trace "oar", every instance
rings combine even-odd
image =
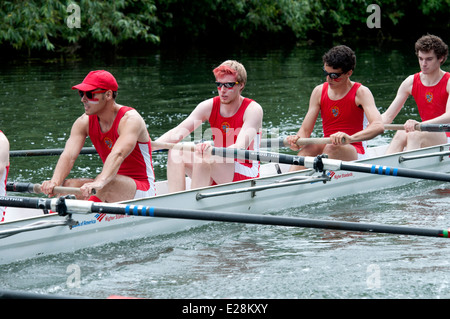
[[[303,166],[308,168],[312,168],[318,171],[329,170],[341,170],[381,175],[441,181],[450,182],[450,174],[412,169],[383,166],[380,165],[345,162],[340,160],[324,158],[320,156],[312,157],[297,156],[286,154],[270,152],[243,150],[231,148],[223,148],[211,147],[212,155],[239,159],[279,163]],[[161,143],[153,142],[160,147],[171,149],[178,148],[189,151],[193,151],[193,145],[180,143],[176,144],[170,143]]]
[[[40,184],[36,184],[24,182],[10,182],[8,181],[6,185],[6,191],[13,192],[19,192],[30,193],[41,194],[42,192],[41,186]],[[81,193],[80,188],[71,187],[57,186],[56,185],[53,192],[56,194],[62,194],[81,195]]]
[[[152,146],[159,149],[181,149],[189,151],[195,150],[194,149],[195,142],[183,142],[175,144],[176,143],[169,143],[153,141]],[[279,138],[261,139],[261,145],[259,145],[263,148],[280,147],[288,147],[290,146],[286,138],[280,137]],[[332,144],[331,138],[299,138],[296,142],[297,145],[300,146],[312,144]]]
[[[371,164],[366,164],[350,162],[346,162],[339,160],[320,157],[310,157],[296,156],[285,154],[270,152],[242,150],[227,148],[212,148],[212,154],[224,157],[238,158],[238,159],[280,163],[303,166],[309,168],[313,168],[319,171],[328,170],[341,170],[381,175],[414,178],[450,182],[450,174],[436,172],[432,172],[412,169],[391,167]]]
[[[42,149],[20,150],[11,150],[10,153],[10,157],[21,157],[42,156],[46,156],[61,155],[64,150],[63,148],[57,148],[53,149]],[[80,152],[80,154],[97,154],[96,148],[92,147],[83,147]],[[157,151],[152,151],[155,152],[161,152],[165,150],[155,150]]]
[[[63,152],[64,148],[59,148],[55,149],[45,149],[23,150],[11,150],[10,153],[10,157],[16,157],[37,156],[42,156],[59,155]],[[94,147],[85,147],[81,149],[80,154],[95,154],[97,153]]]
[[[416,124],[415,126],[415,130],[419,131],[436,132],[450,132],[450,124],[430,124],[424,123],[426,124]],[[403,124],[385,124],[384,126],[385,130],[403,130],[405,129]]]
[[[282,147],[290,147],[290,144],[288,143],[286,138],[280,137],[278,138],[262,139],[261,142],[260,146],[263,148]],[[296,142],[296,146],[301,146],[313,144],[331,144],[331,138],[299,138]]]
[[[382,225],[364,223],[310,219],[280,216],[266,215],[231,213],[225,212],[182,209],[161,208],[150,206],[132,205],[113,203],[101,203],[60,198],[44,199],[39,198],[13,197],[4,196],[0,198],[0,206],[13,207],[20,207],[40,209],[49,209],[62,215],[71,214],[79,214],[100,213],[137,216],[201,220],[206,221],[215,221],[280,226],[329,229],[344,231],[352,231],[378,233],[384,233],[449,238],[449,229],[433,229],[409,227],[404,226]]]
[[[61,155],[64,150],[63,148],[56,148],[52,149],[41,149],[19,150],[10,150],[10,157],[21,157],[42,156],[46,156]],[[296,144],[300,146],[310,144],[331,144],[331,138],[299,138]],[[285,138],[274,138],[272,139],[265,139],[261,140],[261,146],[265,148],[265,145],[271,145],[275,147],[290,147]],[[160,152],[166,149],[171,149],[175,145],[183,145],[183,148],[188,148],[189,149],[193,147],[194,143],[180,143],[176,144],[166,143],[161,143],[152,141],[152,145],[161,149],[152,152]],[[83,147],[80,152],[80,154],[97,154],[97,150],[93,147]]]

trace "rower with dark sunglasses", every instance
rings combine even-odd
[[[258,150],[262,125],[263,111],[258,103],[241,95],[247,80],[247,74],[243,64],[229,59],[213,70],[216,82],[218,96],[201,102],[191,113],[188,117],[177,126],[160,137],[156,142],[169,143],[178,143],[189,135],[204,122],[208,120],[210,127],[204,134],[213,137],[214,147],[223,147],[243,149]],[[170,192],[179,191],[186,189],[186,175],[191,177],[191,188],[195,188],[259,177],[259,161],[244,161],[211,156],[211,143],[198,143],[194,152],[172,149],[168,154],[167,175]]]
[[[81,83],[71,88],[78,91],[84,108],[84,113],[73,124],[69,138],[61,155],[51,179],[42,183],[42,191],[50,196],[57,195],[53,193],[54,186],[79,187],[83,194],[79,199],[87,199],[93,201],[114,202],[151,196],[155,195],[155,181],[151,153],[151,140],[144,120],[135,109],[116,103],[118,85],[112,73],[102,70],[90,72]],[[80,178],[66,179],[70,172],[88,136],[104,164],[102,171],[94,179],[88,178]]]
[[[368,88],[356,82],[349,80],[356,66],[356,58],[354,53],[348,46],[340,45],[329,50],[323,57],[323,75],[327,77],[325,83],[318,85],[313,91],[310,98],[308,111],[297,134],[286,137],[292,150],[299,151],[298,156],[316,156],[322,154],[327,154],[329,158],[351,161],[365,156],[365,146],[362,141],[371,139],[384,132],[384,127],[372,94]],[[295,144],[299,138],[310,138],[320,112],[322,120],[323,135],[331,139],[332,144],[314,144],[306,145],[301,148]],[[300,166],[292,166],[290,170],[298,170],[304,168]]]

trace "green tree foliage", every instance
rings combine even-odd
[[[127,44],[149,43],[153,45],[182,42],[198,42],[211,39],[218,40],[223,39],[229,43],[257,39],[281,39],[292,42],[313,39],[355,39],[382,34],[383,37],[402,37],[415,30],[422,33],[438,31],[445,35],[450,25],[450,0],[245,0],[127,0],[105,1],[20,0],[4,1],[0,1],[0,14],[3,18],[3,22],[0,26],[0,45],[18,50],[33,51],[52,51],[70,53],[80,49],[85,50],[104,48],[119,48]],[[373,3],[378,4],[381,9],[382,28],[378,30],[372,30],[367,27],[366,21],[369,15],[366,8]],[[72,2],[80,7],[81,28],[68,27],[67,20],[71,13],[67,9]]]
[[[90,1],[82,0],[77,2],[52,0],[17,0],[0,2],[0,14],[3,18],[3,22],[0,26],[0,44],[8,44],[17,50],[25,49],[29,51],[35,49],[54,50],[75,49],[84,43],[96,47],[106,44],[116,46],[126,41],[135,40],[158,43],[160,38],[153,32],[156,22],[156,8],[152,0],[135,1],[131,0],[99,1]],[[72,12],[67,10],[72,2],[80,7],[80,27],[69,27],[67,21]]]

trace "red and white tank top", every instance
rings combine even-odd
[[[450,77],[450,73],[446,72],[439,82],[433,86],[425,86],[421,81],[420,77],[420,73],[414,74],[414,77],[412,89],[412,95],[417,105],[420,117],[422,121],[430,120],[444,114],[446,110],[446,106],[449,95],[447,91],[447,84]],[[447,136],[450,136],[450,132],[446,132]]]
[[[135,147],[133,150],[123,162],[119,169],[118,174],[130,177],[137,182],[138,189],[143,190],[155,189],[155,178],[152,161],[151,146],[150,140],[146,143],[136,143]],[[119,137],[118,128],[120,121],[126,112],[134,109],[130,107],[122,106],[118,112],[111,128],[108,132],[102,133],[97,115],[89,115],[89,136],[96,150],[104,163],[115,143]]]
[[[209,118],[209,122],[212,130],[214,146],[217,147],[227,147],[235,143],[238,135],[244,123],[243,119],[246,109],[253,100],[245,97],[237,112],[232,117],[223,117],[220,113],[220,97],[218,96],[213,98],[213,107]],[[235,174],[235,180],[259,177],[259,167],[260,163],[257,161],[244,161],[237,159],[234,172],[243,176],[238,176]],[[256,136],[248,147],[248,150],[259,150],[260,142],[260,132],[258,132]]]
[[[352,135],[364,129],[364,122],[365,116],[364,111],[361,106],[356,105],[355,99],[356,97],[356,93],[361,84],[355,82],[349,92],[342,99],[336,100],[331,100],[328,95],[328,89],[329,85],[326,81],[323,85],[320,104],[320,109],[321,113],[324,137],[328,137],[337,132],[343,132],[349,135]],[[365,150],[363,146],[362,142],[351,143],[356,149],[359,154],[365,154]]]

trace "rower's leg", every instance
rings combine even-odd
[[[447,143],[447,137],[445,133],[437,132],[418,132],[414,131],[416,132],[411,132],[407,133],[407,141],[406,150],[412,150],[435,145],[443,144]]]
[[[212,156],[206,155],[205,157],[195,152],[194,158],[194,162],[192,172],[192,180],[191,187],[192,189],[211,185],[214,181],[218,184],[228,183],[233,181],[235,169],[235,160],[231,158],[224,158],[220,156]]]
[[[394,153],[401,152],[403,151],[407,143],[407,135],[405,131],[397,131],[390,143],[386,152],[386,154],[390,154]]]
[[[89,182],[93,182],[93,179],[85,178],[74,178],[72,179],[67,179],[63,182],[62,186],[66,187],[70,187],[79,188],[84,185],[84,184]],[[84,199],[85,198],[80,195],[75,195],[76,198],[82,200],[80,199]],[[56,196],[60,196],[63,194],[56,194]]]
[[[183,150],[170,150],[168,155],[167,170],[167,174],[168,186],[169,192],[174,192],[181,191],[186,189],[186,174],[191,175],[192,173],[192,152],[183,152]]]
[[[329,159],[338,159],[344,161],[352,161],[358,159],[358,154],[355,147],[354,146],[350,144],[342,145],[336,145],[328,144],[324,147],[323,152],[323,154],[327,154]]]
[[[135,181],[131,178],[127,176],[117,174],[114,178],[99,191],[94,195],[103,202],[115,202],[133,199],[135,196],[137,187]]]

